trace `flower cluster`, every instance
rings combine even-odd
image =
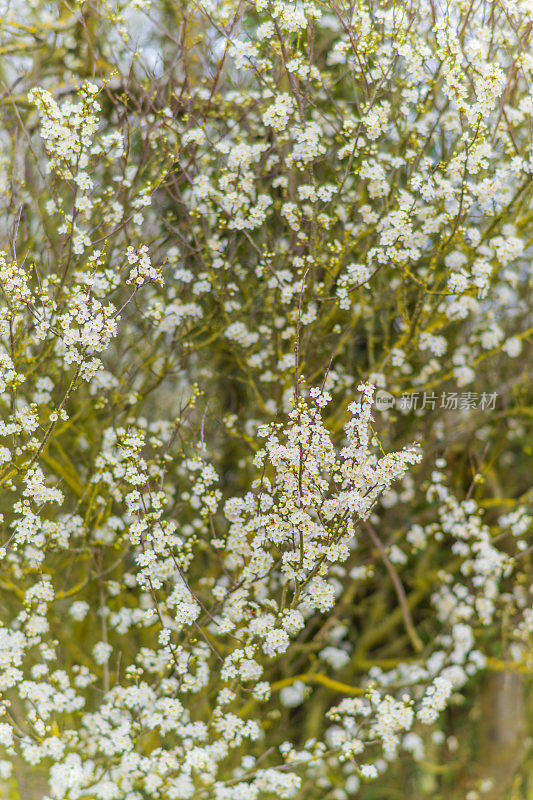
[[[530,0],[467,3],[315,2],[202,0],[193,4],[118,0],[85,8],[33,1],[12,4],[2,18],[5,85],[0,142],[0,595],[0,793],[35,800],[271,800],[272,796],[311,800],[386,797],[391,780],[421,799],[447,793],[452,777],[470,799],[506,797],[508,786],[476,731],[489,671],[502,673],[517,695],[533,666],[531,596],[531,314],[533,13]],[[498,395],[498,406],[425,402],[460,387],[465,397]],[[522,708],[490,726],[520,740]],[[438,762],[461,750],[444,771]],[[398,400],[424,396],[423,405]]]

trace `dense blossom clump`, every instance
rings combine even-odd
[[[531,315],[533,11],[529,0],[323,3],[256,0],[167,4],[162,0],[64,5],[37,2],[6,7],[0,20],[5,58],[0,145],[0,602],[0,793],[39,800],[232,800],[385,798],[407,785],[413,797],[502,800],[513,775],[497,768],[474,735],[487,675],[500,674],[519,696],[533,667],[531,599]],[[496,720],[521,755],[523,703],[512,719]]]

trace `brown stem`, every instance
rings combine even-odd
[[[385,549],[380,539],[375,530],[369,522],[364,521],[363,524],[374,544],[378,550],[387,569],[391,577],[402,610],[406,631],[415,650],[420,653],[423,649],[423,644],[416,632],[411,615],[404,588],[392,563],[389,558]]]

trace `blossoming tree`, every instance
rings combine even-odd
[[[211,800],[441,798],[527,798],[533,790],[526,754],[527,680],[533,668],[531,592],[532,344],[533,9],[529,0],[354,0],[350,3],[273,0],[164,0],[44,2],[5,4],[2,14],[0,333],[0,775],[4,797],[34,800]]]

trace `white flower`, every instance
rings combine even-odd
[[[110,656],[112,652],[112,648],[110,644],[100,641],[93,648],[93,655],[95,660],[97,664],[104,664],[108,661]]]
[[[70,606],[69,613],[75,620],[80,621],[84,619],[87,614],[90,608],[89,604],[84,601],[76,601]]]

